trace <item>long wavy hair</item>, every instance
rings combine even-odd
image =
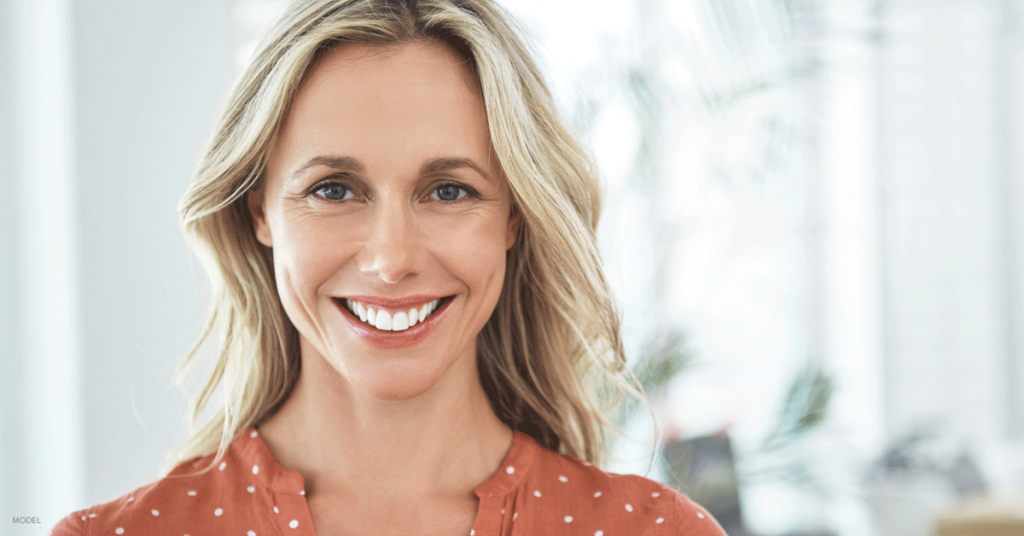
[[[172,464],[216,451],[215,464],[238,433],[269,418],[286,399],[299,377],[298,333],[284,312],[276,288],[271,250],[256,241],[245,195],[261,183],[263,170],[280,126],[301,81],[324,52],[347,42],[389,47],[418,42],[445,43],[464,58],[480,82],[492,144],[510,186],[514,209],[522,215],[516,242],[507,255],[507,270],[496,310],[478,336],[478,375],[496,415],[512,429],[523,431],[546,448],[598,464],[604,460],[605,434],[611,423],[605,416],[626,392],[647,405],[646,397],[626,365],[618,313],[603,273],[595,237],[602,196],[591,159],[560,119],[548,89],[510,16],[491,0],[310,0],[295,2],[273,26],[227,99],[178,211],[183,232],[207,270],[212,284],[212,307],[203,334],[177,370],[181,381],[205,345],[215,345],[216,359],[211,373],[189,406],[190,438],[169,456]]]

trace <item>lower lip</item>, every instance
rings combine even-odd
[[[340,309],[343,317],[356,334],[367,344],[384,349],[393,349],[413,346],[429,336],[443,318],[453,300],[452,298],[426,319],[403,331],[388,331],[380,330],[363,322],[338,300],[334,300],[335,305]]]

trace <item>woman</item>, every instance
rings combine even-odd
[[[187,442],[168,476],[108,503],[71,514],[57,525],[54,534],[410,534],[426,535],[587,534],[724,534],[707,512],[677,492],[638,476],[608,474],[597,469],[604,421],[594,395],[596,385],[627,391],[618,320],[602,275],[595,240],[600,194],[587,158],[554,112],[549,93],[505,14],[488,0],[323,0],[299,2],[278,22],[232,94],[180,209],[183,227],[213,276],[216,303],[203,341],[221,325],[218,365],[192,408],[195,419],[220,389],[221,402],[212,419]]]

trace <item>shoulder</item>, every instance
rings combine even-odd
[[[251,458],[243,455],[235,442],[215,466],[209,467],[214,458],[212,454],[181,463],[166,476],[114,499],[67,515],[53,527],[52,536],[159,534],[194,534],[203,532],[202,528],[214,524],[224,529],[235,530],[234,525],[241,523],[242,514],[252,516],[253,507],[270,490],[255,477],[256,471]]]
[[[52,529],[51,536],[62,536],[104,534],[122,535],[127,531],[138,533],[140,529],[152,531],[160,521],[159,516],[164,513],[164,522],[174,517],[165,506],[173,502],[172,497],[177,486],[174,479],[164,478],[133,490],[113,500],[73,512],[59,521]]]
[[[541,448],[531,474],[527,492],[537,499],[543,498],[546,489],[550,497],[549,504],[552,508],[566,510],[565,516],[554,515],[565,524],[568,517],[574,517],[569,523],[585,523],[604,534],[634,534],[676,536],[725,536],[725,532],[706,509],[689,499],[686,495],[655,481],[636,475],[609,473],[581,460]]]

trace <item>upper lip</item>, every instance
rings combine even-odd
[[[341,296],[338,298],[352,300],[363,304],[367,306],[373,306],[385,308],[392,308],[407,307],[422,304],[447,297],[444,295],[424,295],[426,294],[392,298],[376,296],[356,295]]]

